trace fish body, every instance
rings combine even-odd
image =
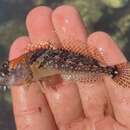
[[[41,71],[43,75],[40,77],[48,76],[54,74],[60,74],[64,79],[68,79],[78,81],[88,81],[89,78],[94,79],[97,77],[97,78],[102,75],[105,74],[109,75],[114,76],[114,73],[116,73],[116,69],[113,67],[105,67],[101,66],[99,62],[95,59],[93,57],[87,56],[86,56],[73,52],[63,49],[39,49],[41,50],[36,50],[33,54],[30,59],[30,63],[29,63],[32,67],[32,69],[35,65],[38,67],[34,67]],[[32,72],[34,72],[33,70]],[[36,75],[35,73],[34,75]]]
[[[33,82],[34,81],[44,80],[44,78],[58,74],[60,74],[63,79],[84,82],[88,82],[92,83],[101,79],[105,75],[107,75],[111,77],[117,84],[122,86],[125,87],[129,87],[130,75],[130,67],[128,63],[124,63],[117,65],[112,66],[108,66],[102,63],[102,58],[96,49],[90,48],[86,46],[79,46],[75,48],[74,46],[69,46],[65,44],[62,48],[52,48],[48,47],[44,48],[36,49],[25,54],[0,66],[0,85],[3,86],[16,86]]]

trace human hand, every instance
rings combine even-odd
[[[57,91],[49,88],[45,90],[45,94],[41,93],[36,83],[31,84],[28,90],[23,88],[25,86],[15,86],[11,88],[12,97],[13,101],[14,113],[16,124],[18,130],[59,130],[57,129],[66,130],[130,130],[130,94],[130,89],[126,88],[119,87],[115,87],[111,79],[107,78],[105,84],[101,82],[96,83],[92,86],[89,84],[78,83],[77,85],[71,82],[65,81],[58,85]],[[127,61],[123,55],[116,45],[112,40],[106,33],[102,32],[95,32],[88,36],[84,26],[77,11],[71,6],[64,5],[57,8],[53,12],[50,8],[42,6],[34,9],[29,13],[27,17],[26,24],[29,36],[23,36],[16,39],[12,45],[10,52],[10,59],[16,58],[24,53],[24,49],[27,44],[31,42],[34,43],[45,40],[57,41],[57,43],[62,40],[62,33],[64,33],[64,37],[66,37],[66,40],[69,34],[74,36],[78,39],[91,45],[96,47],[97,49],[102,50],[104,55],[106,58],[106,64],[113,65]],[[60,32],[56,34],[54,30],[60,30]]]

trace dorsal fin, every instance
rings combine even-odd
[[[55,42],[49,41],[42,41],[44,42],[35,43],[37,44],[32,43],[31,45],[31,43],[27,45],[25,49],[27,52],[32,51],[34,51],[38,49],[44,48],[49,49],[50,48],[54,49],[57,47],[53,45],[55,44]]]
[[[71,39],[73,40],[69,39],[70,40],[66,39],[68,40],[62,40],[62,44],[63,48],[68,50],[71,51],[75,52],[79,54],[81,54],[85,56],[89,56],[95,59],[104,64],[105,64],[105,61],[103,56],[97,48],[93,47],[92,47],[84,42],[80,41],[81,40],[77,40]]]
[[[105,61],[103,56],[100,51],[96,48],[89,45],[85,42],[80,41],[82,40],[78,40],[76,39],[75,41],[75,38],[68,36],[70,37],[66,36],[69,38],[65,38],[65,36],[63,36],[61,41],[62,45],[61,46],[57,46],[57,43],[54,41],[43,41],[36,44],[32,43],[33,44],[28,44],[26,48],[27,51],[32,51],[42,48],[46,48],[50,49],[48,48],[57,49],[65,49],[70,51],[75,52],[82,55],[87,56],[93,57],[95,59],[104,64],[105,64]]]

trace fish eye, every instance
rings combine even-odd
[[[8,62],[6,62],[2,64],[3,69],[4,68],[8,68],[9,64],[8,66]]]
[[[6,76],[4,75],[6,74],[2,72],[0,73],[2,77]]]
[[[3,77],[4,77],[9,74],[9,62],[3,62],[5,63],[1,64],[0,69],[0,76]]]

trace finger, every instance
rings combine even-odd
[[[52,45],[53,43],[54,42],[56,46],[60,46],[58,39],[55,32],[52,24],[51,17],[52,10],[50,8],[43,6],[40,7],[34,8],[28,15],[26,20],[26,24],[29,35],[29,39],[30,38],[32,43],[40,44],[38,43],[46,41],[52,41]]]
[[[64,5],[59,7],[53,12],[53,14],[52,19],[56,33],[57,33],[61,41],[62,41],[63,38],[66,37],[66,39],[70,37],[70,36],[75,38],[75,37],[79,39],[77,40],[86,41],[87,39],[87,33],[86,28],[81,18],[79,13],[75,8],[71,6]]]
[[[47,91],[50,91],[46,93],[47,98],[52,111],[54,111],[53,112],[56,122],[58,125],[60,129],[65,128],[63,127],[68,126],[69,128],[70,123],[74,121],[84,117],[84,116],[81,104],[79,95],[78,90],[75,84],[71,82],[63,82],[62,84],[58,84],[57,87],[58,88],[57,91],[49,90]],[[73,16],[73,24],[76,24],[77,28],[80,26],[82,26],[79,17],[79,15],[77,15],[77,11],[73,8],[69,6],[62,6],[55,9],[52,15],[52,19],[55,30],[60,29],[62,29],[62,26],[64,23],[65,22],[64,17],[69,16],[68,18],[68,22]],[[71,28],[70,22],[66,25],[68,25],[68,30],[70,25]],[[59,34],[58,33],[59,39],[61,38]],[[75,22],[78,21],[79,19],[79,22]],[[85,39],[85,36],[81,36],[84,37]],[[83,30],[81,29],[80,29],[78,30]],[[64,28],[66,29],[65,26]]]
[[[57,37],[52,24],[51,20],[52,10],[50,8],[44,7],[40,6],[42,7],[38,7],[32,10],[28,15],[26,20],[26,24],[32,44],[39,44],[39,42],[50,41],[54,41],[54,42],[56,46],[60,46],[60,44]]]
[[[96,87],[89,87],[91,86],[90,84],[86,84],[78,83],[80,95],[81,97],[82,103],[86,117],[88,117],[96,121],[97,120],[102,119],[104,116],[104,107],[105,107],[107,103],[107,98],[106,100],[107,95],[105,92],[104,88],[102,83],[93,85]],[[86,33],[85,28],[78,13],[73,9],[73,12],[76,12],[71,15],[70,16],[70,12],[66,9],[64,12],[64,16],[62,11],[56,12],[55,20],[54,18],[52,19],[55,27],[56,31],[57,32],[60,39],[62,42],[63,37],[65,37],[69,39],[69,37],[73,37],[75,39],[80,40],[84,42],[86,42],[87,38],[87,34]],[[64,9],[62,8],[61,8],[62,10]],[[62,35],[63,33],[64,35],[64,36]],[[63,19],[60,19],[61,18]]]
[[[114,111],[115,116],[117,121],[121,124],[127,126],[129,129],[130,127],[130,123],[129,125],[130,119],[130,109],[129,111],[130,103],[130,99],[129,92],[130,94],[130,89],[119,87],[113,86],[112,81],[111,79],[107,79],[107,86],[108,88],[111,101]],[[113,65],[118,64],[124,62],[126,62],[126,59],[119,49],[116,44],[106,33],[100,32],[95,32],[97,33],[93,33],[89,38],[88,41],[91,42],[92,45],[97,47],[98,49],[103,51],[103,55],[105,56],[106,63],[110,65]]]
[[[35,84],[31,84],[33,85],[30,85],[29,89],[25,89],[25,86],[21,85],[22,86],[15,86],[11,87],[11,91],[13,102],[14,113],[17,129],[20,130],[26,129],[27,130],[37,130],[35,129],[42,130],[44,129],[51,130],[53,129],[56,130],[56,127],[52,116],[50,111],[49,107],[45,98],[40,92],[38,88],[38,87],[35,86]],[[28,37],[21,37],[14,41],[14,42],[11,47],[9,59],[13,59],[23,54],[25,50],[26,45],[30,42]]]

